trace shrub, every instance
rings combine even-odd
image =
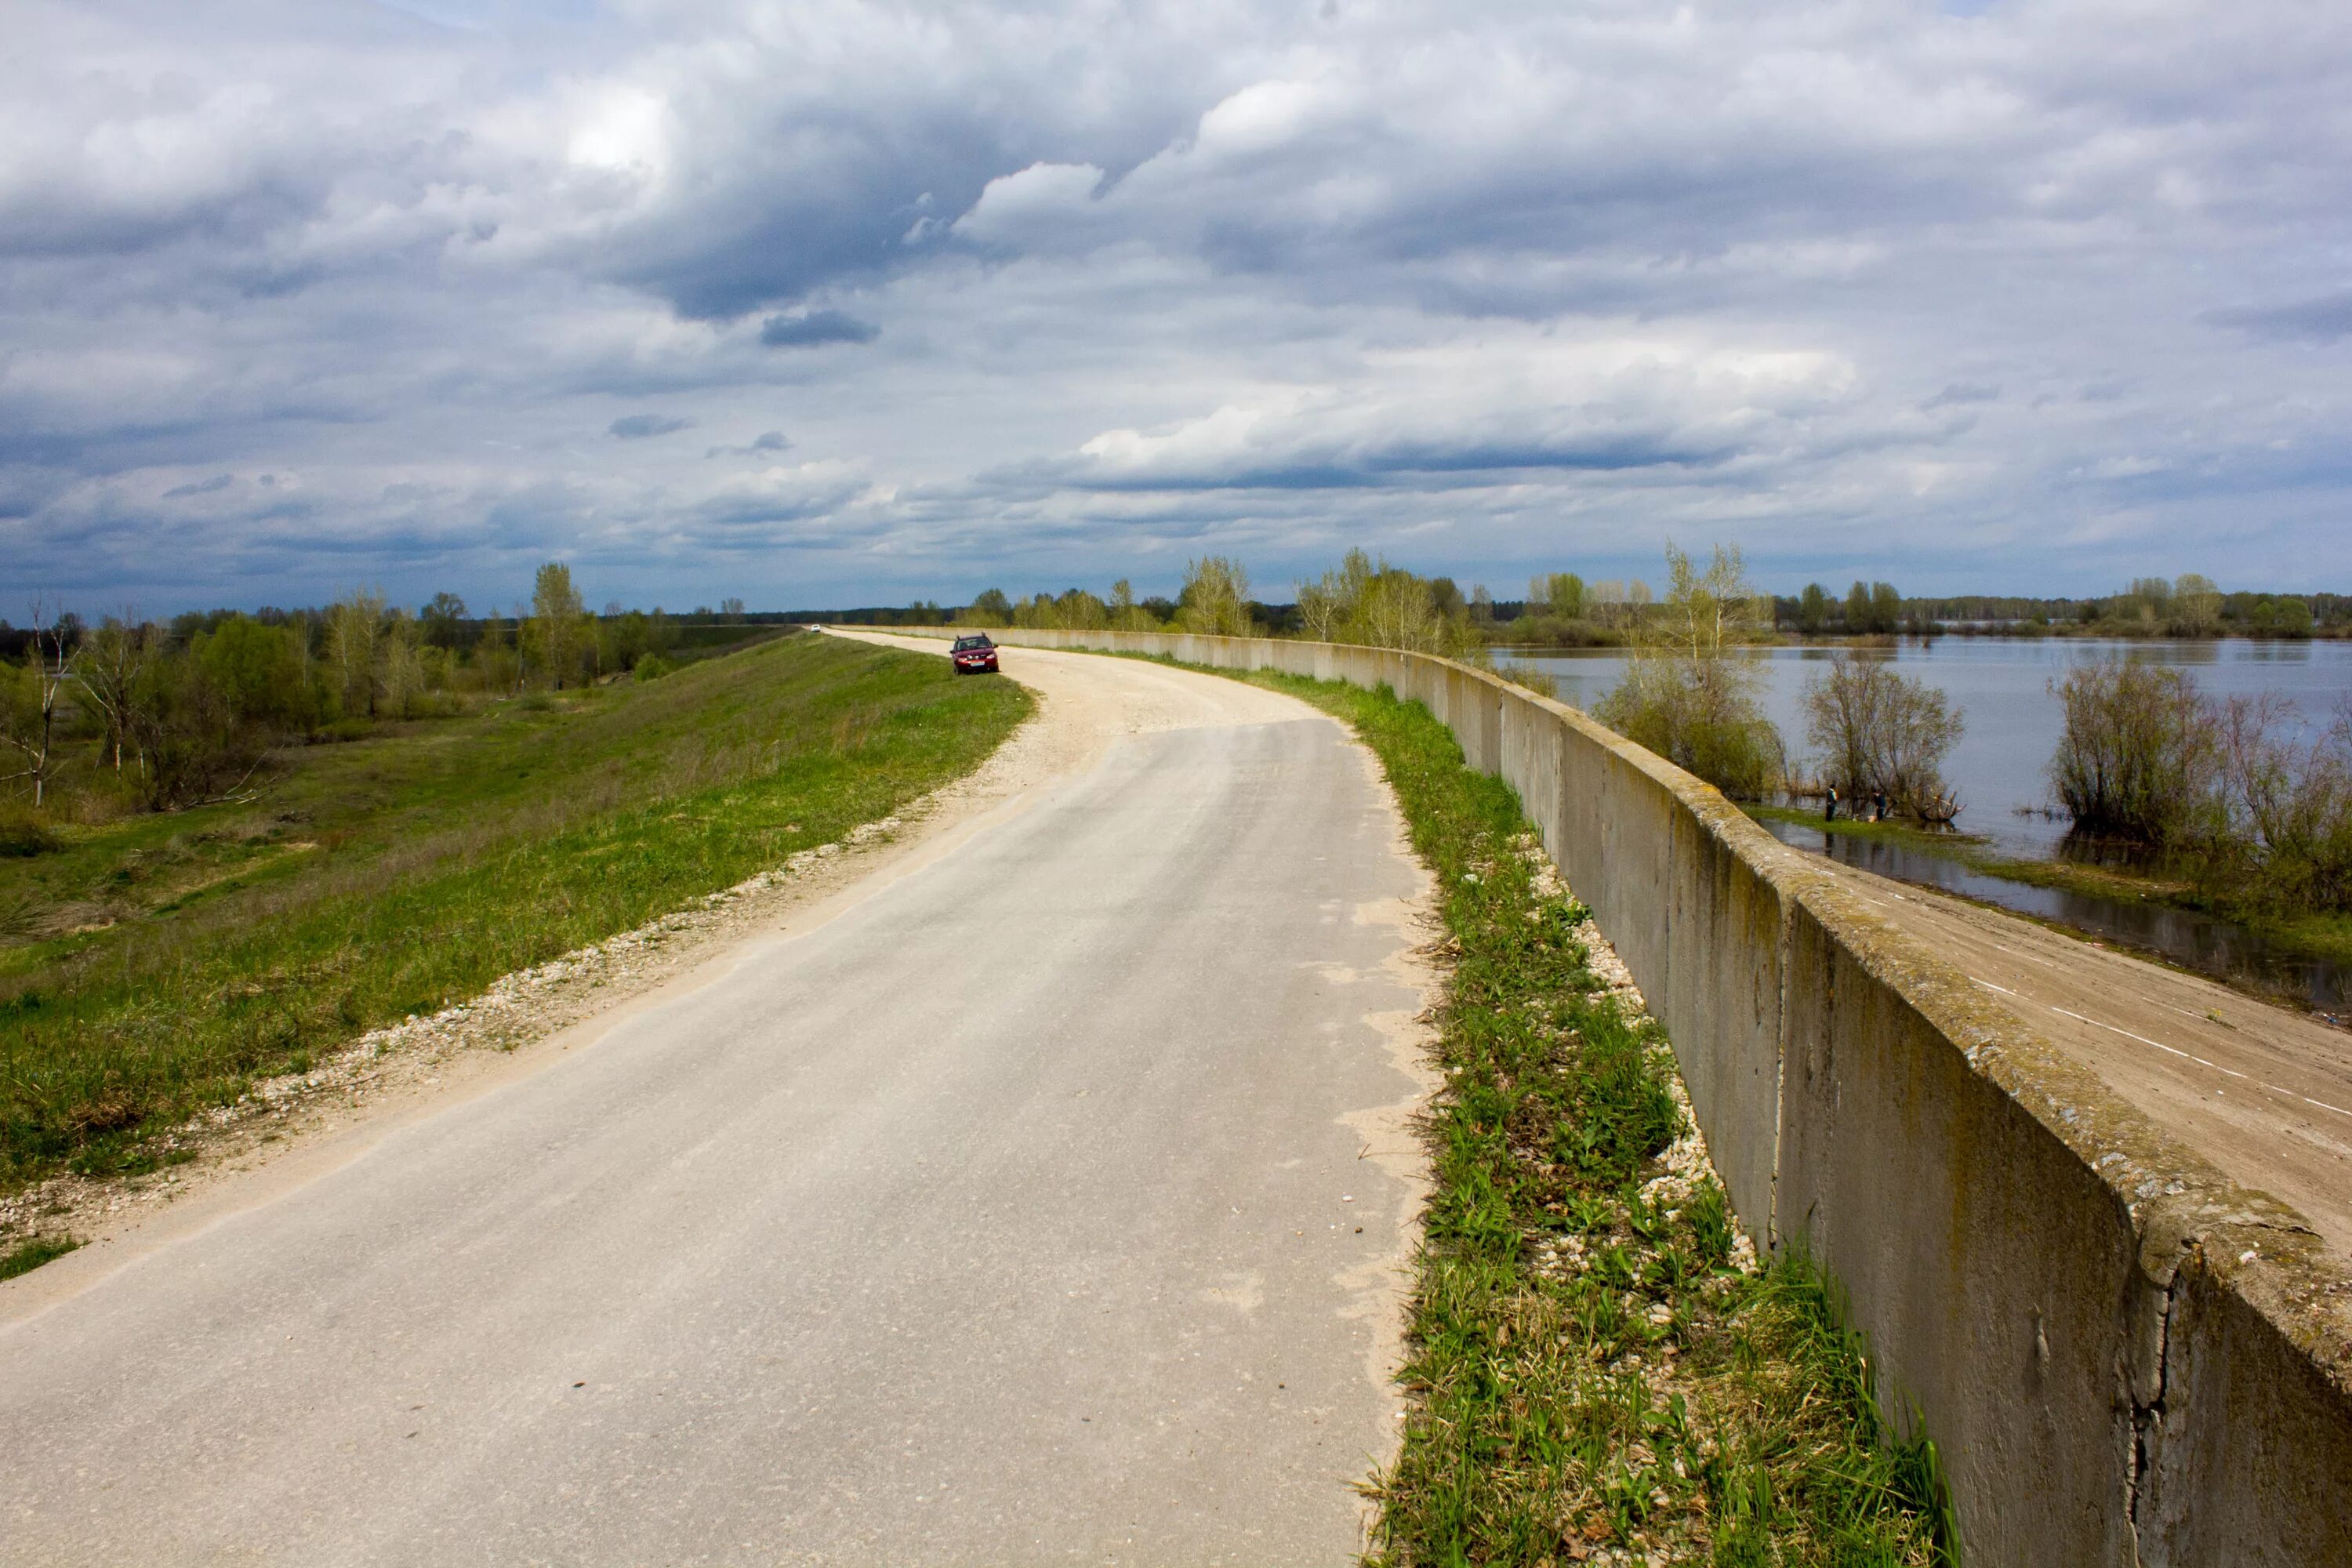
[[[1758,798],[1777,787],[1784,769],[1781,740],[1757,700],[1760,676],[1751,654],[1739,646],[1756,637],[1768,614],[1746,581],[1740,554],[1717,548],[1708,570],[1699,573],[1688,555],[1670,545],[1666,551],[1673,585],[1664,603],[1639,624],[1641,641],[1620,682],[1595,711],[1605,724],[1738,798]]]
[[[1842,654],[1808,685],[1804,699],[1810,741],[1825,753],[1825,781],[1854,798],[1882,789],[1899,808],[1920,813],[1939,812],[1948,805],[1939,767],[1964,731],[1963,715],[1950,707],[1942,689],[1898,673],[1886,661]]]
[[[2182,845],[2212,829],[2221,760],[2220,723],[2185,671],[2116,658],[2081,665],[2051,688],[2064,704],[2064,729],[2048,773],[2076,832],[2111,836],[2158,846]]]
[[[645,653],[636,659],[632,671],[634,679],[639,682],[650,682],[672,672],[677,667],[658,654]]]
[[[2216,708],[2227,827],[2207,845],[2205,881],[2259,890],[2259,902],[2275,907],[2339,910],[2352,909],[2352,709],[2346,711],[2324,738],[2307,744],[2292,738],[2297,715],[2291,702],[2275,697],[2240,698]]]
[[[28,858],[59,847],[59,840],[39,814],[23,802],[0,802],[0,857]]]

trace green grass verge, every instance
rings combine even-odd
[[[661,680],[506,703],[486,713],[294,755],[263,802],[110,825],[53,856],[0,863],[0,907],[100,906],[106,923],[99,930],[25,935],[0,952],[0,1191],[68,1165],[89,1173],[138,1172],[157,1163],[151,1134],[203,1108],[235,1101],[257,1077],[308,1068],[318,1055],[370,1028],[474,995],[497,978],[650,920],[884,815],[980,763],[1032,707],[1013,682],[956,680],[945,660],[828,637],[801,635],[694,665]]]
[[[1654,1561],[1756,1568],[1783,1564],[1894,1565],[1952,1560],[1933,1446],[1896,1440],[1879,1419],[1861,1345],[1843,1330],[1831,1288],[1799,1257],[1741,1268],[1724,1194],[1710,1178],[1657,1184],[1663,1153],[1688,1131],[1663,1033],[1605,991],[1577,933],[1586,912],[1547,885],[1514,790],[1465,766],[1453,736],[1423,708],[1380,692],[1263,672],[1244,678],[1303,698],[1349,721],[1381,758],[1420,853],[1435,874],[1457,957],[1436,1046],[1445,1082],[1425,1126],[1436,1178],[1417,1269],[1404,1381],[1412,1395],[1399,1458],[1373,1489],[1382,1509],[1369,1562],[1381,1567]]]

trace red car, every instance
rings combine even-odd
[[[961,637],[955,638],[950,652],[951,660],[956,673],[1000,673],[997,647],[984,635]]]

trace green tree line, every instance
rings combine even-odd
[[[17,658],[0,665],[0,800],[10,844],[44,832],[40,817],[177,808],[235,795],[253,779],[272,750],[291,743],[353,738],[383,722],[449,715],[485,700],[572,687],[627,672],[646,679],[665,673],[680,631],[661,610],[589,613],[566,565],[551,562],[537,571],[531,599],[509,616],[473,616],[457,595],[443,592],[412,613],[373,590],[356,590],[329,605],[303,610],[191,614],[164,624],[127,614],[106,616],[94,626],[39,605]]]

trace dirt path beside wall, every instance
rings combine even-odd
[[[1836,874],[1893,925],[1920,940],[2037,1032],[2095,1072],[2113,1091],[2172,1131],[2235,1181],[2282,1199],[2303,1213],[2338,1258],[2352,1264],[2352,1036],[2290,1009],[2266,1005],[2222,985],[1998,911],[1823,859],[1808,862]]]

